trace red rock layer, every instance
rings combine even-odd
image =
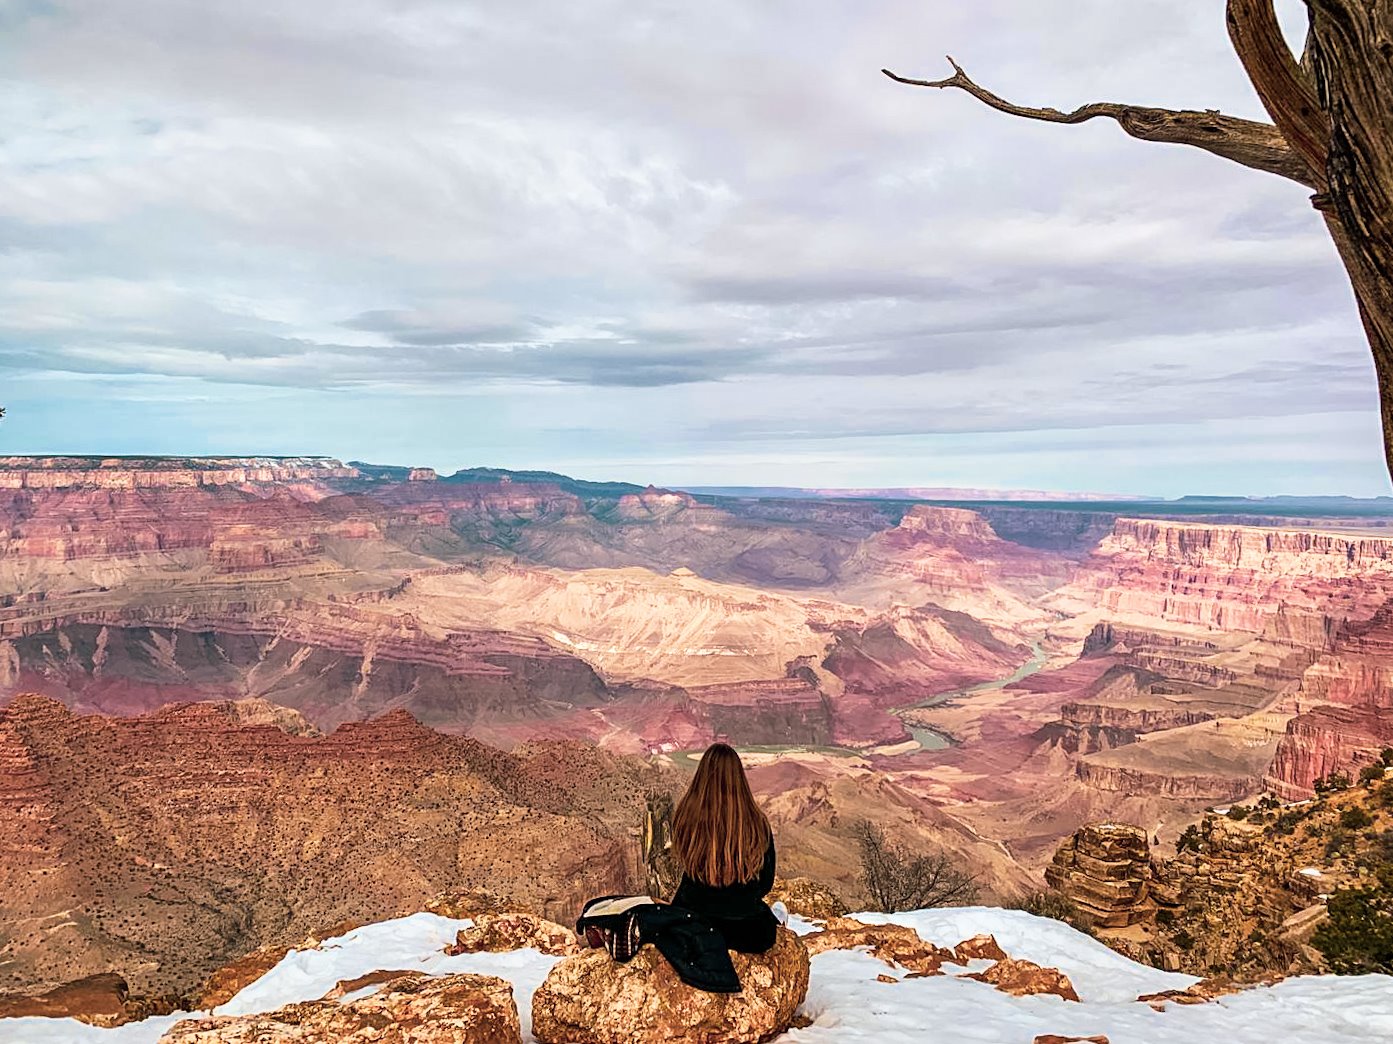
[[[1382,748],[1393,745],[1393,602],[1387,603],[1368,620],[1348,623],[1337,634],[1332,652],[1321,657],[1305,671],[1297,698],[1298,715],[1289,722],[1268,774],[1268,784],[1282,796],[1293,799],[1311,796],[1315,780],[1340,771],[1355,776],[1359,768],[1376,760]]]
[[[316,482],[357,478],[359,471],[328,458],[118,458],[54,457],[0,457],[0,489],[52,490],[78,488],[115,490],[170,489]]]
[[[284,494],[266,498],[237,488],[192,486],[188,488],[60,488],[52,491],[0,490],[0,560],[25,558],[71,560],[172,552],[195,549],[208,551],[214,566],[225,571],[303,563],[320,555],[322,538],[361,539],[380,535],[376,526],[366,518],[327,519],[313,507]]]
[[[1341,618],[1369,614],[1393,591],[1393,538],[1120,518],[1077,577],[1050,602],[1066,609],[1100,608],[1108,613],[1228,631],[1262,632],[1280,606]]]
[[[157,610],[80,614],[63,619],[0,626],[0,700],[26,687],[79,707],[117,714],[146,713],[168,702],[217,696],[263,696],[296,709],[322,728],[404,707],[431,725],[461,730],[482,719],[506,720],[543,716],[552,702],[594,707],[611,699],[607,687],[588,664],[535,638],[502,632],[456,632],[436,637],[411,621],[345,602],[284,607],[222,606],[215,610],[176,605]]]
[[[936,596],[939,602],[960,592],[969,596],[975,591],[998,599],[1002,590],[1026,597],[1041,594],[1066,579],[1072,567],[1062,556],[1001,539],[981,514],[965,509],[916,505],[905,514],[897,527],[869,538],[845,568],[848,577],[860,573],[897,579],[904,587],[895,600],[903,602],[915,597],[914,584],[922,585],[925,601]],[[1001,607],[1005,614],[1029,614],[1022,606]]]

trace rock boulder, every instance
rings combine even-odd
[[[533,1034],[541,1044],[656,1044],[662,1042],[697,1044],[756,1044],[786,1031],[808,988],[809,954],[801,940],[790,930],[780,927],[774,947],[763,955],[731,954],[744,989],[740,994],[714,994],[687,987],[655,947],[646,945],[628,964],[616,964],[605,951],[596,950],[558,962],[534,996],[532,1010]]]
[[[527,913],[478,914],[471,927],[458,931],[455,944],[447,948],[445,952],[451,955],[484,951],[491,952],[511,951],[526,948],[534,948],[546,954],[564,956],[579,954],[585,950],[572,930],[561,925]]]
[[[805,877],[777,878],[766,900],[770,903],[782,901],[790,913],[812,920],[826,920],[847,915],[848,908],[839,896],[829,888]]]
[[[829,920],[824,930],[804,936],[804,941],[810,953],[815,955],[830,949],[854,949],[866,946],[872,955],[888,963],[906,968],[920,976],[937,975],[943,963],[956,961],[952,952],[925,941],[910,927],[895,924],[869,925],[851,918],[842,917]]]
[[[1029,961],[1008,958],[998,961],[985,971],[963,977],[978,980],[992,984],[1000,991],[1016,996],[1043,994],[1053,994],[1066,1000],[1078,1002],[1080,999],[1067,975],[1054,968],[1041,967]]]
[[[331,999],[293,1004],[265,1014],[188,1019],[178,1023],[161,1038],[159,1044],[340,1044],[347,1041],[371,1041],[375,1044],[521,1044],[520,1023],[510,984],[502,979],[477,975],[456,975],[433,978],[413,972],[392,979],[371,995],[346,1004]]]

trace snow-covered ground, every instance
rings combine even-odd
[[[785,1035],[789,1044],[910,1044],[930,1038],[943,1044],[1030,1044],[1037,1033],[1076,1036],[1106,1034],[1113,1044],[1274,1044],[1345,1044],[1393,1041],[1393,976],[1303,977],[1194,1006],[1169,1005],[1163,1013],[1135,1000],[1137,995],[1190,985],[1195,979],[1139,965],[1061,923],[1016,911],[974,907],[889,915],[857,914],[858,920],[908,924],[927,940],[947,947],[979,933],[992,933],[1010,955],[1063,970],[1072,980],[1083,1003],[1067,1002],[1052,995],[1014,998],[980,982],[949,975],[884,983],[876,978],[892,969],[863,952],[830,951],[813,958],[810,991],[802,1010],[814,1023]],[[435,974],[470,972],[496,975],[512,982],[525,1032],[529,1027],[531,995],[558,959],[530,950],[445,957],[442,950],[468,922],[423,913],[360,928],[323,943],[321,949],[294,952],[216,1012],[223,1015],[268,1011],[292,1002],[319,998],[340,982],[380,969],[413,969]],[[114,1029],[97,1029],[66,1019],[0,1019],[0,1044],[151,1044],[182,1015],[172,1015]],[[812,927],[794,917],[792,927],[803,932]]]

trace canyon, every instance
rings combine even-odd
[[[1164,848],[1213,806],[1269,792],[1294,801],[1332,772],[1356,772],[1392,740],[1393,544],[1380,519],[1205,516],[1160,504],[955,506],[905,500],[698,494],[536,473],[381,466],[319,458],[6,458],[0,458],[0,791],[7,880],[0,883],[0,972],[22,987],[116,969],[143,991],[187,988],[160,976],[170,947],[198,951],[190,968],[458,887],[483,887],[488,852],[549,853],[540,867],[499,866],[500,884],[563,919],[582,892],[623,891],[637,881],[636,836],[649,797],[679,789],[697,751],[716,738],[741,745],[791,871],[855,894],[854,823],[872,819],[913,845],[944,850],[976,874],[985,897],[1003,899],[1037,888],[1062,839],[1095,820],[1129,821]],[[245,874],[248,861],[276,868],[258,883]]]

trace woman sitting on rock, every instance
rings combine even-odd
[[[721,934],[728,949],[748,953],[762,953],[774,945],[778,920],[762,899],[770,892],[775,876],[775,849],[769,820],[756,803],[737,751],[725,743],[715,743],[707,749],[684,796],[677,805],[672,824],[672,849],[684,872],[671,904],[697,913]]]

